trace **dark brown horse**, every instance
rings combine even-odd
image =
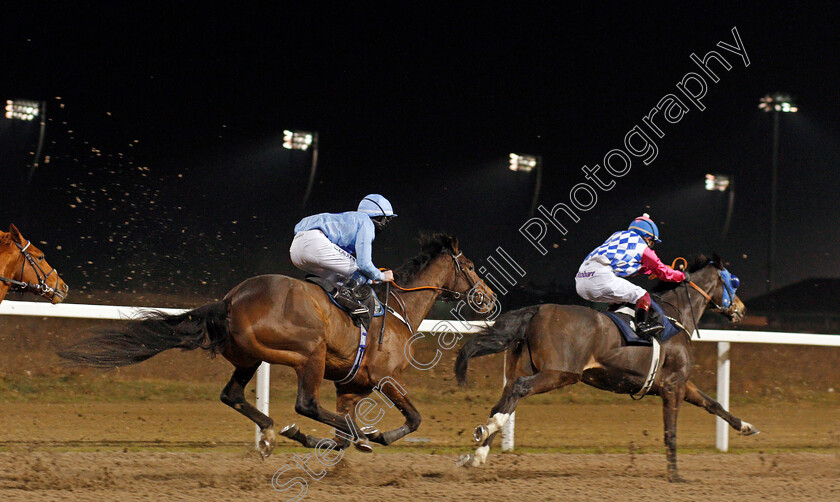
[[[274,421],[245,400],[244,389],[262,361],[292,367],[298,376],[298,392],[295,407],[297,413],[334,427],[340,448],[353,443],[362,451],[371,451],[367,440],[386,445],[416,430],[422,418],[409,399],[400,378],[413,356],[410,340],[437,299],[458,299],[472,292],[472,301],[480,306],[495,303],[494,295],[479,279],[470,260],[463,256],[455,238],[438,234],[423,240],[420,254],[395,272],[395,282],[404,288],[422,288],[416,291],[397,293],[392,289],[392,302],[411,327],[392,315],[375,318],[370,328],[366,352],[357,373],[347,382],[360,344],[360,332],[347,315],[335,306],[320,287],[311,283],[280,275],[264,275],[248,279],[232,289],[223,300],[177,315],[159,314],[99,333],[59,353],[62,357],[90,366],[108,368],[137,363],[171,347],[189,350],[200,348],[223,355],[237,368],[221,394],[221,400],[256,423],[261,429],[260,452],[267,457],[275,445]],[[385,396],[389,406],[395,405],[405,418],[404,426],[381,433],[370,427],[360,429],[356,423],[357,413],[370,419],[370,402],[361,402],[375,390]],[[326,378],[335,381],[338,414],[324,409],[319,400],[320,383]],[[286,426],[280,433],[308,447],[315,447],[323,440],[301,433],[296,425]],[[384,318],[385,325],[381,345],[378,336]]]
[[[47,263],[43,252],[23,237],[13,223],[8,233],[0,231],[0,303],[4,298],[9,290],[30,292],[45,298],[54,304],[62,302],[69,292],[69,288],[59,276],[56,270]]]
[[[501,399],[491,410],[489,424],[476,427],[475,439],[482,444],[473,455],[462,458],[462,463],[475,466],[483,464],[495,437],[521,399],[580,382],[605,390],[623,394],[637,393],[642,388],[651,366],[652,348],[648,346],[628,346],[612,321],[606,316],[592,309],[580,306],[545,304],[516,310],[500,316],[494,325],[468,341],[461,350],[456,362],[455,372],[459,383],[466,383],[468,363],[471,358],[506,351],[506,383]],[[679,405],[684,400],[722,418],[743,435],[751,435],[759,432],[752,425],[730,414],[720,404],[697,388],[689,379],[694,362],[689,333],[695,331],[695,319],[699,319],[711,301],[717,310],[735,323],[743,318],[746,309],[736,295],[727,308],[720,308],[724,291],[721,261],[716,256],[711,260],[699,257],[690,269],[690,277],[697,289],[665,282],[657,288],[661,294],[660,303],[668,316],[677,319],[686,329],[663,343],[660,358],[660,370],[648,393],[662,397],[669,481],[680,481],[676,460],[676,425]]]

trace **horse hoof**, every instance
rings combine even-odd
[[[271,455],[276,441],[275,434],[273,428],[269,428],[261,430],[261,435],[260,439],[258,443],[258,450],[262,458],[264,459]]]
[[[366,426],[361,428],[361,432],[367,436],[373,436],[377,435],[380,431],[376,428],[371,426]]]
[[[744,436],[751,436],[757,434],[761,432],[751,424],[747,422],[742,421],[742,425],[740,430],[740,434]]]
[[[360,451],[366,453],[371,453],[373,450],[372,446],[366,441],[362,440],[359,440],[354,443],[355,448]]]
[[[471,454],[464,454],[460,456],[460,457],[456,462],[456,466],[459,467],[471,467],[473,458]]]
[[[686,479],[678,475],[674,476],[669,477],[669,482],[672,483],[686,483],[687,481]]]
[[[474,438],[476,442],[480,443],[486,440],[489,435],[489,429],[484,425],[480,425],[475,428],[474,433]]]
[[[280,435],[292,439],[297,435],[299,431],[299,427],[294,423],[286,426],[280,431]]]

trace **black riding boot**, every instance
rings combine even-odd
[[[646,340],[649,340],[654,337],[658,337],[660,333],[664,330],[664,326],[658,322],[654,316],[649,315],[649,311],[641,308],[637,308],[635,314],[635,318],[636,332],[639,337]]]
[[[376,301],[374,297],[372,288],[368,285],[363,283],[359,283],[353,279],[349,279],[333,293],[333,297],[338,304],[348,312],[354,324],[368,329],[373,318]]]
[[[334,299],[353,316],[365,316],[369,311],[368,307],[361,302],[365,297],[367,292],[365,288],[370,289],[367,285],[359,283],[352,279],[348,279],[344,284],[338,287],[334,294]]]

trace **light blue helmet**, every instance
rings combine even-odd
[[[391,204],[386,198],[378,194],[368,194],[359,204],[358,211],[366,214],[372,218],[374,217],[383,216],[395,217],[398,215],[393,212]]]
[[[662,242],[659,238],[659,231],[657,226],[651,219],[647,213],[644,213],[643,215],[635,219],[629,226],[628,230],[632,231],[644,238],[651,238],[656,242]]]

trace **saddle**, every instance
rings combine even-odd
[[[635,305],[630,303],[624,304],[615,304],[610,306],[610,310],[602,313],[614,322],[625,339],[628,345],[635,345],[648,346],[652,345],[652,340],[639,337],[636,333],[635,328]],[[653,320],[662,324],[664,329],[657,338],[662,343],[676,335],[682,329],[678,322],[674,319],[667,317],[659,305],[652,301],[649,314]]]
[[[332,303],[348,314],[355,325],[363,327],[367,330],[373,318],[384,315],[384,309],[376,294],[372,288],[368,286],[364,286],[358,289],[358,294],[354,295],[353,301],[359,302],[354,306],[352,302],[342,303],[338,300],[339,285],[334,282],[315,275],[306,275],[305,280],[321,287],[327,295]],[[361,313],[358,312],[360,304],[366,307],[368,311]]]

